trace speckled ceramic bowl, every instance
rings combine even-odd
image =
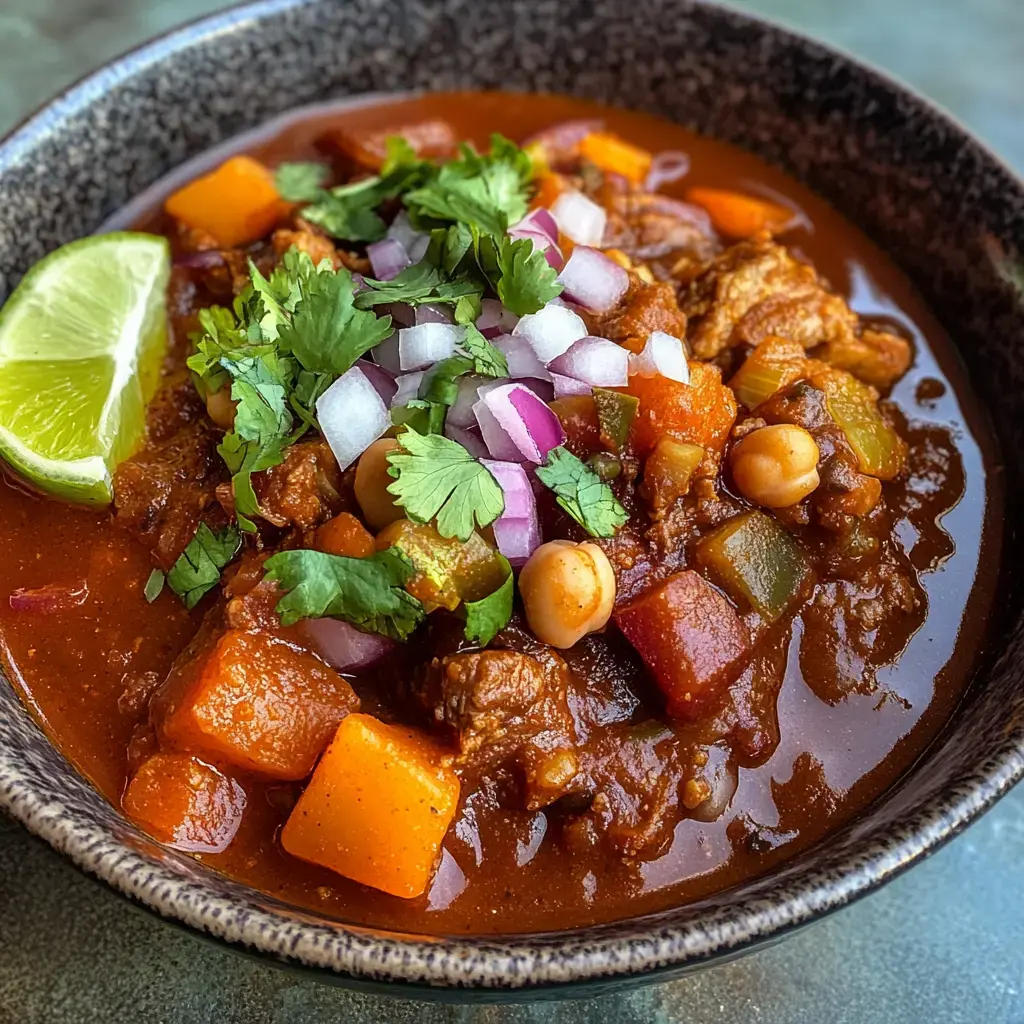
[[[842,55],[738,13],[685,0],[433,0],[268,0],[200,22],[118,60],[57,99],[0,144],[0,301],[32,263],[52,248],[93,231],[106,217],[171,168],[216,143],[297,105],[370,91],[480,87],[573,93],[658,113],[754,151],[799,177],[865,228],[909,274],[961,347],[1008,453],[1024,449],[1024,269],[1024,186],[958,126],[909,92]],[[356,985],[390,985],[389,991],[496,999],[592,990],[668,976],[783,935],[874,889],[962,829],[1024,775],[1024,622],[1020,588],[1007,591],[985,669],[953,724],[905,780],[859,819],[768,877],[675,911],[612,925],[525,938],[451,939],[382,933],[315,920],[156,845],[121,818],[48,743],[5,679],[0,678],[0,805],[84,869],[148,908],[234,946]],[[1006,466],[1009,509],[1020,508],[1020,466]],[[1006,557],[1019,564],[1019,537],[1009,537]]]

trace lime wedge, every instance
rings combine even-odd
[[[155,392],[168,337],[165,293],[170,271],[170,253],[166,239],[146,234],[125,232],[91,237],[68,244],[48,255],[30,270],[0,311],[0,456],[37,487],[67,500],[85,503],[107,503],[112,499],[111,474],[117,464],[136,450],[144,434],[146,405]]]

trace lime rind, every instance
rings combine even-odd
[[[169,244],[158,236],[127,232],[83,239],[55,251],[30,270],[0,313],[0,455],[39,488],[75,502],[104,503],[111,501],[111,474],[116,465],[136,449],[144,435],[145,407],[155,391],[167,342],[165,295],[170,269]]]

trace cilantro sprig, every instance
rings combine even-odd
[[[215,533],[206,523],[200,523],[194,536],[166,576],[166,584],[182,598],[187,608],[191,609],[219,582],[222,569],[235,557],[240,547],[240,536],[238,530],[230,525]],[[146,590],[155,585],[152,574]],[[155,599],[159,590],[153,596],[150,600]]]
[[[408,428],[398,437],[399,447],[388,454],[389,472],[395,481],[387,488],[413,521],[428,522],[436,518],[437,528],[442,537],[467,541],[476,525],[482,528],[491,524],[504,510],[504,494],[492,474],[461,445],[439,434],[422,435]]]
[[[279,552],[265,562],[265,579],[276,581],[285,594],[276,606],[283,625],[287,626],[305,618],[333,617],[342,619],[367,632],[372,632],[403,641],[424,619],[425,611],[421,603],[402,588],[416,574],[412,564],[398,548],[391,547],[364,558],[343,557],[309,549],[296,549]]]
[[[466,618],[464,633],[466,639],[485,648],[497,634],[508,625],[512,615],[515,581],[510,562],[502,555],[496,555],[505,570],[504,582],[490,594],[478,600],[465,602],[464,607]]]
[[[550,450],[546,465],[537,468],[536,475],[543,484],[555,493],[559,505],[593,537],[612,537],[629,517],[607,483],[603,482],[594,470],[562,446]]]

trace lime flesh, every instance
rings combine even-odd
[[[0,311],[0,455],[36,487],[70,501],[99,504],[111,501],[111,475],[117,464],[136,450],[144,436],[146,406],[155,391],[167,342],[166,288],[170,271],[170,251],[166,239],[146,234],[124,232],[87,238],[67,245],[48,255],[31,269]]]

